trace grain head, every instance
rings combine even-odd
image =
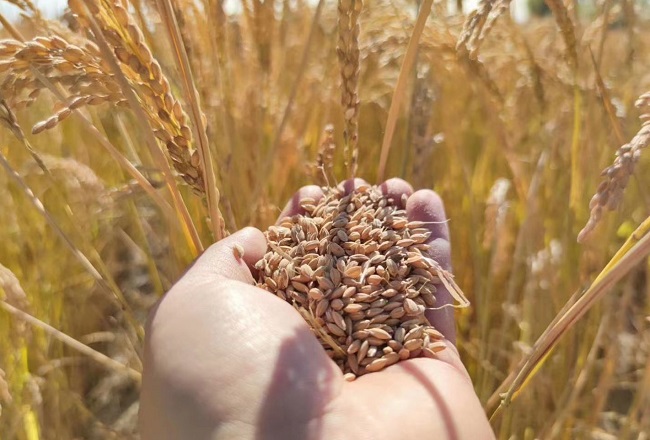
[[[641,116],[642,125],[638,132],[629,143],[622,145],[616,152],[616,156],[613,164],[604,169],[601,174],[603,178],[589,204],[590,216],[587,223],[578,235],[578,242],[584,242],[601,219],[604,210],[615,210],[620,206],[625,188],[633,174],[637,163],[641,155],[641,151],[650,144],[650,119],[646,113]],[[647,108],[650,103],[650,92],[645,92],[636,102],[636,106],[641,109]]]

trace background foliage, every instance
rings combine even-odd
[[[575,238],[590,216],[589,202],[615,152],[643,127],[634,101],[650,88],[650,50],[644,4],[633,0],[606,0],[533,4],[531,20],[519,25],[509,18],[507,1],[480,3],[474,22],[444,3],[436,3],[422,36],[399,111],[385,177],[402,176],[417,188],[434,188],[444,198],[451,229],[455,275],[473,307],[458,311],[459,349],[487,411],[492,414],[499,402],[500,384],[517,371],[538,338],[566,304],[585,290],[649,212],[647,161],[642,156],[618,210],[607,214],[582,245]],[[200,251],[179,222],[178,207],[172,203],[174,190],[181,194],[202,246],[213,242],[205,200],[178,179],[171,189],[147,144],[150,130],[129,104],[106,103],[84,107],[51,129],[32,136],[30,127],[62,108],[61,101],[38,79],[43,65],[28,65],[29,84],[11,79],[14,53],[0,50],[0,93],[7,106],[0,111],[0,151],[6,162],[0,177],[0,292],[4,291],[0,316],[0,404],[0,439],[135,438],[142,326],[148,310]],[[174,0],[173,4],[204,116],[225,228],[231,232],[248,224],[264,228],[274,221],[286,199],[303,184],[333,184],[346,177],[343,153],[343,115],[337,54],[337,8],[329,1],[319,10],[303,1],[243,1],[240,13],[226,15],[222,1]],[[650,432],[650,328],[647,279],[648,263],[625,268],[629,273],[566,334],[519,397],[491,419],[498,438],[645,438]],[[420,2],[379,0],[366,3],[361,14],[359,96],[359,176],[375,183],[387,115]],[[157,9],[165,1],[132,0],[127,8],[187,113],[191,105],[182,87],[183,75],[168,36],[169,24]],[[58,20],[44,20],[28,0],[9,0],[25,12],[19,23],[3,22],[2,38],[20,39],[57,35],[80,47],[96,39],[69,10]],[[121,157],[140,171],[171,210],[166,210],[118,163]],[[326,183],[317,159],[328,155],[332,140],[335,144]],[[85,2],[108,10],[112,1]],[[34,205],[34,196],[41,200],[50,218]]]

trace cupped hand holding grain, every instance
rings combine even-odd
[[[447,348],[432,358],[408,359],[378,372],[364,375],[351,382],[345,381],[341,370],[327,355],[303,318],[290,304],[253,286],[253,266],[267,251],[266,239],[258,229],[246,228],[210,247],[168,293],[152,313],[147,329],[140,417],[142,439],[430,439],[491,439],[493,435],[466,371],[452,342],[455,338],[453,316],[449,308],[426,312],[431,324],[445,335]],[[399,179],[391,179],[380,186],[381,191],[397,200],[405,200],[409,220],[427,222],[432,234],[430,240],[432,257],[448,270],[450,262],[448,232],[442,200],[430,190],[413,191],[409,184]],[[312,186],[301,189],[287,205],[282,216],[299,213],[301,199],[322,197],[321,189]],[[436,295],[438,305],[452,303],[449,294],[440,288]],[[346,191],[351,191],[363,181],[357,180],[342,183]]]

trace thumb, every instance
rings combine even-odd
[[[265,237],[261,231],[252,227],[246,227],[210,246],[193,264],[180,282],[202,283],[208,281],[214,281],[215,277],[222,277],[247,283],[252,285],[253,281],[251,270],[255,263],[261,259],[266,251],[267,246]],[[240,253],[236,248],[243,251],[243,255],[236,256]]]

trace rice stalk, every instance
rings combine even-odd
[[[87,14],[83,16],[91,27],[106,61],[115,75],[118,84],[125,95],[131,109],[144,121],[168,121],[167,127],[173,126],[167,112],[174,112],[177,119],[182,120],[182,110],[179,103],[167,92],[163,109],[160,101],[155,101],[158,111],[155,118],[147,117],[136,96],[129,85],[127,76],[117,63],[121,53],[119,49],[129,45],[136,45],[138,54],[143,60],[132,54],[129,56],[123,55],[122,63],[127,58],[129,67],[138,72],[139,77],[148,79],[152,91],[160,91],[169,90],[169,83],[159,71],[159,66],[142,40],[142,34],[138,27],[129,19],[125,19],[122,14],[126,14],[120,6],[113,4],[115,8],[112,12],[119,17],[117,21],[127,32],[131,40],[124,45],[116,44],[117,38],[112,41],[116,45],[114,58],[105,35],[92,14]],[[171,135],[164,129],[159,129],[155,132],[150,129],[144,131],[149,148],[158,166],[162,169],[175,207],[182,221],[181,222],[192,241],[193,251],[196,255],[203,250],[203,246],[184,202],[165,159],[157,145],[155,135],[167,139],[168,150],[174,161],[178,145],[187,142],[184,158],[188,160],[190,137],[187,133],[188,128],[181,123],[180,131],[185,133],[184,137],[180,136],[170,139]],[[174,162],[176,167],[187,182],[196,186],[203,189],[201,175],[196,169],[197,165],[186,162]],[[77,5],[77,11],[83,13],[85,8],[94,0],[85,0],[86,6]],[[145,70],[149,76],[145,77]]]
[[[336,148],[336,143],[334,137],[334,126],[330,124],[325,127],[323,132],[317,155],[316,163],[314,169],[314,179],[322,185],[330,186],[334,186],[339,183],[334,180],[330,183],[330,178],[335,179],[333,174],[334,160],[334,156]]]
[[[363,0],[338,0],[338,38],[337,53],[339,62],[341,82],[341,103],[343,107],[345,124],[344,135],[344,157],[347,173],[350,178],[356,175],[358,164],[358,121],[360,104],[358,94],[359,68],[359,35],[360,31],[359,16],[363,7]]]
[[[572,386],[565,402],[558,406],[555,417],[549,427],[545,431],[544,438],[558,438],[561,434],[563,425],[571,413],[567,408],[573,409],[577,402],[579,395],[583,391],[589,377],[595,368],[599,352],[603,347],[606,342],[605,339],[611,331],[613,308],[607,310],[600,324],[596,335],[586,356],[585,362],[580,368],[576,375],[575,382]]]
[[[319,0],[311,20],[308,36],[301,54],[300,62],[297,70],[295,79],[293,80],[291,90],[280,121],[273,136],[273,141],[270,148],[265,156],[264,164],[274,164],[273,159],[277,154],[282,140],[282,137],[289,122],[296,98],[306,70],[309,58],[321,15],[324,4],[324,0]],[[255,186],[254,193],[257,199],[263,189],[263,185],[269,182],[261,178]],[[269,175],[273,175],[272,171]]]
[[[142,109],[153,128],[156,137],[165,143],[174,165],[184,179],[197,194],[203,194],[205,190],[203,171],[199,166],[199,155],[193,148],[193,138],[191,129],[187,124],[187,118],[180,103],[171,92],[171,87],[158,62],[153,56],[144,39],[142,32],[123,6],[112,1],[99,3],[95,0],[74,0],[70,2],[71,9],[78,15],[78,19],[88,27],[97,27],[93,33],[100,46],[109,46],[117,59],[121,68],[113,73],[123,93],[128,96],[130,87],[123,87],[124,79],[138,92],[136,96],[139,106],[131,109],[137,113]],[[114,70],[115,60],[113,56],[104,59],[106,72]],[[129,107],[134,106],[129,99]]]
[[[433,0],[425,0],[420,7],[414,28],[409,40],[405,55],[401,65],[397,82],[395,86],[385,127],[384,135],[381,148],[377,174],[377,180],[382,181],[385,176],[387,162],[400,109],[400,107],[406,93],[407,81],[416,58],[418,45],[419,41],[432,8]]]
[[[414,80],[414,88],[409,113],[409,144],[413,144],[412,173],[409,179],[418,184],[425,181],[425,175],[426,165],[434,149],[430,126],[434,109],[434,101],[435,95],[430,85],[432,77],[432,72],[428,69],[421,75],[416,73]]]
[[[271,163],[274,156],[277,152],[281,139],[290,117],[299,88],[303,79],[309,57],[313,48],[312,46],[324,4],[324,0],[320,0],[317,5],[311,22],[309,31],[301,57],[300,63],[296,73],[296,76],[292,83],[291,91],[284,110],[282,114],[282,118],[275,132],[273,143],[267,155],[267,163]]]
[[[503,383],[508,385],[507,391],[501,395],[501,402],[498,408],[491,414],[491,419],[501,414],[530,382],[533,377],[540,369],[560,340],[594,305],[601,298],[611,290],[613,286],[640,262],[650,254],[650,216],[637,229],[583,294],[574,302],[567,303],[566,310],[558,315],[535,343],[530,353],[521,367],[517,369],[514,378],[510,377]]]
[[[610,93],[600,73],[597,62],[591,49],[589,51],[590,57],[594,71],[596,84],[598,93],[601,98],[604,109],[616,136],[616,138],[619,144],[624,144],[624,138],[621,126],[616,114],[610,95]]]
[[[19,141],[24,145],[26,149],[37,164],[45,174],[51,177],[49,172],[38,152],[35,150],[26,138],[24,133],[17,120],[14,113],[8,105],[1,92],[0,93],[0,112],[0,118]]]
[[[54,127],[69,115],[73,109],[86,105],[96,105],[106,102],[111,102],[119,105],[123,102],[121,95],[116,93],[116,85],[110,76],[103,73],[105,65],[99,57],[96,49],[90,45],[79,47],[58,36],[52,37],[38,37],[31,41],[24,42],[20,40],[1,40],[0,45],[0,72],[3,76],[2,87],[7,100],[20,106],[27,106],[33,103],[43,87],[34,76],[34,69],[46,77],[53,83],[68,86],[74,96],[54,117],[37,124],[32,130],[34,134]]]
[[[80,164],[72,159],[47,158],[50,165],[46,164],[44,159],[34,151],[17,124],[14,114],[4,101],[0,101],[0,119],[5,123],[31,154],[38,166],[49,179],[56,192],[60,192],[50,170],[53,162],[56,168],[63,168],[68,181],[76,176],[80,182],[84,181],[84,196],[91,200],[102,202],[106,200],[103,186],[95,174],[88,167],[80,167]],[[102,287],[113,291],[118,301],[122,301],[121,291],[117,288],[101,258],[94,248],[89,243],[84,243],[98,266],[98,272],[90,274],[96,276],[100,273],[105,274],[107,279]],[[83,263],[87,270],[93,269],[89,259],[79,250],[72,249],[73,245],[71,240],[67,238],[53,218],[41,204],[42,210],[38,209],[42,215],[46,216],[52,227],[56,227],[61,235],[72,250],[80,255]],[[67,203],[64,210],[77,237],[81,237],[84,242],[84,235],[79,227],[82,223]],[[127,305],[127,317],[134,326],[136,333],[140,334],[139,326],[135,325]],[[26,185],[23,189],[28,196],[34,197],[35,201],[40,202]],[[12,174],[15,170],[7,169]],[[89,193],[92,188],[96,190]],[[15,174],[14,178],[19,177]]]
[[[572,176],[570,192],[570,204],[572,209],[577,212],[583,190],[583,178],[580,164],[582,160],[582,156],[580,153],[581,129],[582,107],[582,95],[577,85],[577,75],[579,62],[577,51],[577,44],[575,32],[575,27],[571,19],[567,8],[562,0],[544,0],[551,10],[562,35],[565,46],[567,63],[573,74],[574,92],[574,115],[573,134],[571,144],[571,164]]]
[[[208,211],[215,239],[219,240],[226,235],[225,224],[219,207],[220,195],[213,166],[212,156],[203,120],[204,115],[199,106],[199,99],[192,75],[191,68],[185,48],[182,43],[181,33],[174,14],[170,0],[158,0],[159,9],[163,18],[169,37],[173,44],[176,63],[181,75],[185,95],[191,109],[190,116],[196,139],[198,140],[198,149],[205,180],[203,188],[207,197]]]
[[[88,118],[81,113],[80,109],[75,109],[74,114],[76,118],[81,124],[93,137],[109,154],[137,183],[144,191],[161,209],[171,221],[181,227],[181,221],[173,222],[173,219],[177,218],[176,213],[169,204],[158,192],[145,176],[119,151],[113,145],[97,128]],[[39,80],[45,84],[58,98],[63,100],[63,96],[59,90],[44,77],[39,76]],[[189,237],[187,241],[191,243]]]
[[[576,69],[578,65],[577,44],[575,32],[575,27],[572,21],[568,10],[562,0],[545,0],[546,3],[551,10],[562,35],[565,45],[567,60],[572,69]]]
[[[495,24],[497,20],[509,7],[511,0],[481,0],[477,9],[471,12],[467,17],[464,25],[457,42],[456,49],[467,51],[470,58],[476,59],[481,43],[485,40]]]

